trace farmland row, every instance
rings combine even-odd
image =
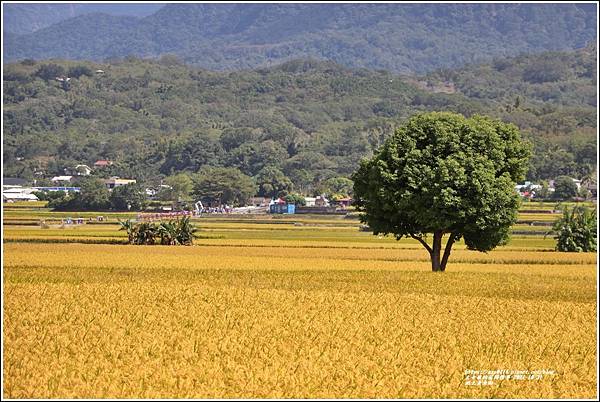
[[[4,393],[10,398],[147,398],[167,396],[181,398],[305,398],[430,398],[592,398],[596,382],[596,266],[589,262],[591,254],[577,255],[581,264],[536,265],[453,261],[444,275],[433,275],[419,249],[328,249],[228,247],[155,247],[5,243],[4,248]],[[555,374],[538,381],[502,381],[487,387],[465,386],[464,369],[551,369]],[[562,253],[507,253],[500,251],[487,255],[496,261],[514,258],[562,258]],[[457,250],[455,257],[459,259],[482,254]],[[413,261],[385,260],[405,256]]]
[[[415,262],[420,267],[429,265],[429,257],[426,251],[421,248],[383,248],[379,249],[351,248],[308,247],[301,245],[297,247],[285,248],[272,246],[256,247],[241,245],[237,247],[215,244],[178,248],[174,252],[172,247],[164,246],[153,246],[152,252],[155,259],[164,258],[161,264],[172,266],[194,267],[203,260],[226,255],[227,258],[240,259],[251,258],[270,259],[287,266],[285,260],[302,259],[313,264],[328,260],[342,261],[350,263],[354,261],[376,264],[380,263],[393,263]],[[541,253],[537,251],[524,252],[520,250],[496,250],[486,254],[459,248],[452,253],[451,264],[514,264],[575,266],[595,264],[597,256],[593,253],[565,253],[551,252]],[[43,255],[47,255],[49,261],[42,263],[53,265],[62,264],[68,253],[76,252],[78,260],[87,260],[86,254],[107,253],[91,261],[95,264],[118,264],[136,263],[147,254],[148,247],[130,246],[69,245],[31,244],[28,248],[32,256],[44,261]],[[18,249],[18,244],[5,244],[8,250]],[[27,264],[25,259],[18,264]],[[30,256],[23,256],[26,260]]]

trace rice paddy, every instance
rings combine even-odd
[[[359,221],[334,217],[287,216],[267,221],[256,218],[211,218],[198,220],[200,238],[193,247],[137,246],[98,243],[124,240],[115,222],[75,226],[4,225],[3,263],[4,325],[4,397],[19,398],[595,398],[597,380],[597,266],[595,253],[555,253],[553,238],[536,235],[515,235],[508,245],[486,254],[469,251],[460,242],[453,252],[446,273],[432,274],[427,254],[416,241],[381,238],[359,230]],[[505,374],[480,375],[486,370],[508,370]],[[30,210],[30,221],[40,217]],[[9,209],[4,218],[16,218]]]

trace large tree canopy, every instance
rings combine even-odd
[[[236,205],[244,205],[250,197],[256,193],[257,187],[251,177],[247,176],[236,168],[214,167],[207,166],[200,169],[194,178],[193,194],[195,198],[207,203],[211,206],[218,206],[223,204]]]
[[[463,238],[468,248],[486,252],[507,241],[510,227],[516,221],[519,199],[513,185],[524,178],[530,153],[530,146],[522,141],[516,126],[480,116],[468,118],[458,114],[433,112],[414,116],[394,133],[371,159],[362,161],[360,167],[353,175],[355,200],[358,209],[363,212],[362,219],[377,234],[394,234],[396,238],[411,237],[418,240],[430,253],[433,271],[444,271],[454,242]],[[442,258],[441,255],[443,235],[449,235]],[[433,234],[432,245],[427,242],[426,234]]]

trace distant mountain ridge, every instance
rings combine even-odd
[[[61,21],[81,15],[93,13],[104,13],[117,16],[128,16],[143,17],[152,14],[165,5],[156,3],[116,3],[53,3],[22,3],[18,4],[14,3],[3,4],[3,29],[4,33],[15,34],[28,34],[47,27]]]
[[[584,47],[588,42],[597,40],[595,4],[241,4],[218,4],[169,4],[144,17],[119,16],[106,14],[86,14],[73,17],[34,32],[25,34],[5,33],[4,57],[7,62],[28,58],[38,59],[57,58],[102,60],[130,55],[149,57],[173,54],[190,64],[214,70],[235,70],[269,66],[300,57],[328,59],[350,67],[381,69],[402,73],[419,73],[487,61],[496,57],[555,50],[570,50]]]

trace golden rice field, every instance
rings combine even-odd
[[[62,241],[120,240],[124,234],[114,225],[86,225],[66,229],[5,225],[3,251],[4,334],[3,377],[4,397],[21,398],[595,398],[597,389],[597,256],[593,253],[554,253],[553,239],[536,236],[517,236],[506,246],[487,254],[471,252],[458,243],[445,273],[431,273],[427,254],[415,241],[380,238],[328,219],[304,219],[302,225],[200,219],[201,237],[193,247],[52,243]],[[479,384],[465,375],[467,370],[526,370],[537,375],[490,380]],[[547,370],[539,377],[536,370]]]

